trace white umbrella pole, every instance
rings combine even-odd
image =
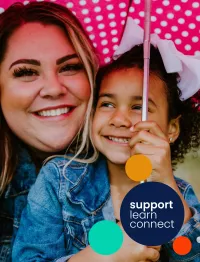
[[[146,121],[148,117],[148,101],[149,83],[149,70],[150,52],[150,35],[151,17],[151,0],[145,0],[145,15],[144,34],[144,66],[143,85],[143,92],[142,111],[142,121]],[[141,181],[141,183],[144,183],[146,181]]]

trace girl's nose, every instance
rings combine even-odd
[[[109,124],[114,126],[118,128],[123,127],[130,128],[132,125],[132,123],[128,112],[124,112],[124,111],[122,112],[118,110],[118,111],[114,113],[109,122]]]
[[[57,75],[52,73],[51,75],[46,76],[44,80],[43,85],[40,91],[40,96],[44,98],[46,97],[53,98],[57,98],[61,96],[66,94],[67,93],[67,89],[62,83]]]

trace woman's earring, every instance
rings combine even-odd
[[[169,140],[170,142],[171,144],[173,142],[173,138],[171,136]]]

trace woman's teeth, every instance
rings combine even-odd
[[[68,107],[64,108],[61,108],[53,110],[46,110],[38,112],[38,115],[43,116],[57,116],[68,113],[70,110],[70,108]]]
[[[109,136],[109,138],[108,136],[109,140],[111,140],[115,142],[122,143],[128,143],[130,139],[122,138],[118,138]]]

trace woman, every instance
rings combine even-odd
[[[0,17],[0,136],[1,140],[0,147],[0,261],[10,261],[11,247],[19,226],[21,213],[26,204],[28,191],[33,184],[45,158],[56,153],[60,153],[67,149],[74,154],[78,155],[87,149],[88,143],[88,121],[93,99],[93,84],[97,68],[97,60],[89,41],[77,19],[64,7],[53,3],[43,2],[33,2],[25,6],[17,3],[8,8]]]

